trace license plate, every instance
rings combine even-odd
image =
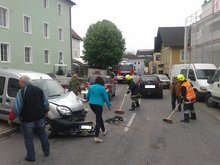
[[[88,125],[81,125],[80,127],[81,129],[90,130],[92,129],[92,126]]]
[[[145,88],[155,88],[155,85],[145,85]]]
[[[82,89],[81,94],[87,94],[87,90],[83,90]]]

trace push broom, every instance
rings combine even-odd
[[[176,110],[177,110],[179,105],[181,104],[179,103],[171,113],[168,117],[163,119],[163,121],[168,123],[172,123],[172,121],[171,117]]]
[[[125,99],[127,95],[128,94],[125,94],[119,109],[114,111],[116,112],[114,113],[119,114],[124,114],[124,110],[123,112],[122,107],[124,103]]]

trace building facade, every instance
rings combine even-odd
[[[202,9],[198,11],[194,14],[188,17],[188,22],[192,22],[192,24],[190,24],[186,30],[187,34],[186,37],[189,38],[190,43],[189,43],[187,48],[188,52],[191,52],[191,55],[190,62],[195,63],[212,63],[219,67],[220,63],[220,0],[208,0],[210,1],[205,1],[203,5],[202,4]]]
[[[0,50],[1,56],[0,63],[0,67],[7,67],[21,69],[33,70],[42,72],[47,73],[52,73],[54,64],[60,63],[67,64],[69,71],[71,68],[72,51],[71,28],[71,7],[76,4],[69,0],[18,0],[0,0]]]

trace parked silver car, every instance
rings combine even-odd
[[[32,84],[42,89],[48,97],[49,102],[50,106],[50,110],[46,119],[46,122],[49,133],[49,137],[53,137],[57,134],[65,134],[80,133],[84,131],[92,131],[93,129],[93,122],[85,122],[86,114],[85,108],[82,100],[78,97],[72,92],[68,92],[56,81],[49,76],[45,74],[37,72],[21,70],[13,69],[0,69],[0,110],[1,116],[0,114],[0,119],[7,120],[10,110],[13,105],[16,94],[19,89],[18,80],[22,75],[26,75],[31,78]],[[83,126],[87,126],[91,126],[85,130]],[[13,122],[19,123],[18,118]]]

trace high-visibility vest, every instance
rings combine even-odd
[[[182,83],[181,88],[183,85],[186,89],[186,96],[187,100],[191,101],[196,99],[196,95],[193,88],[192,84],[188,81],[186,81]]]

